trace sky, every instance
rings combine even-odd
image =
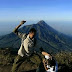
[[[63,29],[68,30],[68,33],[69,31],[71,35],[72,32],[70,32],[70,28],[67,29],[67,26],[71,27],[72,25],[71,21],[72,23],[72,0],[0,0],[0,30],[1,32],[3,28],[4,31],[8,30],[7,31],[11,29],[13,29],[11,28],[17,25],[13,24],[17,22],[17,23],[22,20],[31,21],[35,21],[44,20],[48,22],[48,24],[49,24],[58,30],[58,29],[62,31],[60,28],[62,27],[59,27],[65,25],[65,26],[61,28],[65,28]],[[64,22],[62,23],[63,25],[60,24],[60,22]],[[58,26],[55,26],[55,22],[56,24]],[[69,21],[70,23],[70,24],[68,23]],[[58,25],[57,23],[58,21]]]

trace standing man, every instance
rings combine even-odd
[[[21,21],[21,23],[15,28],[13,32],[20,37],[22,41],[21,40],[21,45],[19,51],[18,49],[18,54],[14,61],[12,69],[12,72],[17,72],[18,69],[21,64],[28,58],[33,55],[35,49],[33,48],[36,46],[36,42],[37,42],[35,38],[36,32],[35,28],[31,28],[28,34],[19,32],[18,29],[19,27],[23,25],[26,21]],[[39,57],[38,58],[38,62],[40,62],[41,61]],[[37,60],[36,59],[36,61],[37,61]]]

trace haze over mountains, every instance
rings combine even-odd
[[[47,21],[46,19],[46,23],[50,25],[52,27],[58,31],[70,36],[72,36],[72,21]],[[4,22],[6,21],[1,22],[0,20],[0,36],[11,33],[14,28],[20,23],[19,19],[18,21],[10,21]],[[27,25],[33,24],[38,22],[38,20],[36,21],[28,21],[24,24]]]
[[[51,27],[46,23],[42,20],[40,21],[36,24],[28,25],[24,26],[18,30],[24,33],[28,33],[29,30],[31,30],[29,29],[33,27],[34,28],[38,31],[37,32],[36,38],[40,41],[41,41],[43,49],[46,50],[46,51],[51,53],[52,52],[57,53],[55,52],[64,51],[72,51],[72,38],[69,37],[57,31]],[[12,33],[2,36],[0,36],[0,48],[7,48],[5,47],[14,48],[19,48],[20,46],[20,42],[21,42],[19,38],[12,32]],[[39,50],[38,48],[37,50]]]

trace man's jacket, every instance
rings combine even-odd
[[[41,42],[40,41],[35,39],[36,38],[30,39],[29,34],[18,32],[20,31],[18,31],[13,32],[17,35],[18,35],[19,38],[21,38],[21,45],[19,50],[18,51],[18,55],[22,56],[23,57],[25,55],[29,56],[33,53],[35,52],[33,51],[39,50],[39,49],[41,46]]]

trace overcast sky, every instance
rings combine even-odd
[[[1,32],[3,28],[4,31],[9,31],[7,30],[11,31],[11,27],[12,28],[15,26],[15,22],[18,22],[22,20],[31,21],[36,21],[43,20],[48,21],[49,24],[55,28],[55,29],[60,30],[64,32],[65,32],[65,31],[70,33],[71,34],[72,34],[71,30],[72,32],[71,26],[72,28],[72,0],[0,0],[0,30]],[[14,22],[14,23],[10,23],[13,22]]]

